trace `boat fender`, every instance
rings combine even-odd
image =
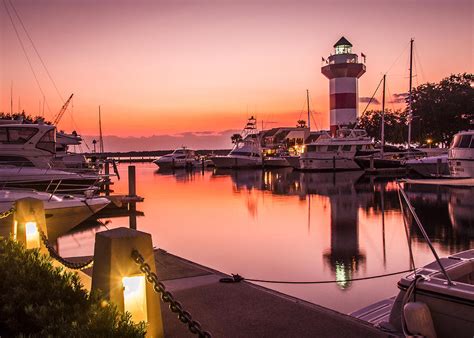
[[[428,338],[435,338],[437,337],[432,318],[429,308],[425,303],[421,302],[410,302],[405,305],[403,310],[404,312],[405,321],[408,331],[413,335],[417,335],[422,336]]]

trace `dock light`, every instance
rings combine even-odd
[[[43,253],[47,253],[47,248],[43,245],[40,234],[42,232],[46,237],[48,234],[46,224],[43,201],[31,198],[26,198],[15,201],[15,210],[13,215],[12,226],[13,228],[11,232],[15,240],[22,243],[28,249],[39,249]]]
[[[39,248],[40,246],[40,237],[36,222],[31,221],[25,223],[26,243],[26,249],[30,249]]]
[[[132,315],[132,320],[137,323],[141,321],[147,322],[146,290],[146,281],[144,275],[136,275],[138,276],[123,277],[122,279],[124,298],[124,311],[128,312]]]
[[[431,148],[431,145],[433,141],[431,138],[428,138],[426,141],[430,148]]]
[[[137,230],[122,227],[96,233],[94,252],[94,266],[92,274],[91,292],[100,291],[107,303],[115,304],[119,312],[130,312],[132,320],[137,323],[143,320],[146,324],[146,337],[160,338],[164,337],[163,324],[161,314],[160,296],[154,289],[153,284],[148,281],[145,274],[141,271],[140,267],[132,257],[132,251],[138,251],[150,268],[150,272],[156,273],[155,257],[151,235]]]

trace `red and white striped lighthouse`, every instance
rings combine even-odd
[[[342,37],[334,44],[335,54],[328,57],[326,61],[327,65],[323,66],[321,71],[330,81],[330,129],[333,136],[339,127],[347,125],[356,122],[358,111],[358,78],[364,74],[366,69],[364,64],[358,62],[358,55],[352,53],[352,44],[346,38]]]

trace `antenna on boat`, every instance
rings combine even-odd
[[[311,129],[310,114],[311,114],[310,110],[309,95],[309,91],[308,89],[306,90],[307,94],[307,114],[308,128]]]
[[[455,285],[452,281],[441,262],[439,257],[422,224],[417,215],[407,196],[405,191],[402,187],[400,181],[397,180],[398,191],[403,198],[418,227],[431,250],[433,255],[435,258],[442,272],[446,278],[448,285]],[[403,208],[402,204],[400,208]]]
[[[104,152],[103,137],[102,133],[101,116],[101,108],[99,104],[99,149],[102,154]]]
[[[412,112],[412,72],[413,66],[412,68],[413,58],[413,44],[414,40],[413,37],[410,41],[410,64],[409,73],[410,71],[409,80],[409,93],[408,124],[408,150],[410,150],[411,143],[412,125],[412,121],[413,117]]]
[[[384,154],[385,138],[385,98],[386,78],[386,74],[384,74],[383,77],[383,82],[382,101],[382,105],[381,124],[381,151],[382,159]]]

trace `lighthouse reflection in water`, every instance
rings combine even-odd
[[[238,273],[244,277],[269,280],[298,281],[337,281],[337,283],[295,285],[262,283],[262,285],[305,300],[347,313],[396,294],[399,275],[374,280],[354,281],[350,280],[410,269],[409,242],[417,267],[434,260],[417,227],[409,225],[407,234],[399,204],[396,181],[381,180],[366,176],[361,172],[313,173],[297,172],[287,168],[268,171],[258,170],[221,170],[161,172],[151,165],[137,165],[137,190],[146,200],[137,206],[137,229],[152,234],[154,245],[176,255],[226,273]],[[406,191],[440,256],[472,247],[474,235],[474,189],[405,185]],[[64,235],[57,242],[63,256],[75,256],[91,254],[93,250],[94,233],[103,229],[95,228]],[[128,226],[128,218],[111,218],[108,227]],[[113,186],[116,193],[127,193],[126,179]],[[126,175],[127,166],[120,166],[120,170]]]

